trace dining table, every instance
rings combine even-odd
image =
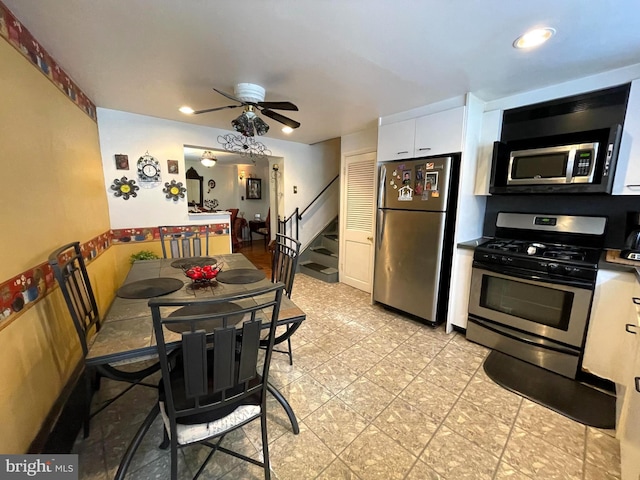
[[[232,253],[201,257],[173,259],[139,260],[134,262],[126,278],[103,319],[101,327],[95,336],[86,356],[86,365],[94,366],[131,363],[157,358],[158,354],[151,313],[149,299],[162,295],[163,299],[179,300],[221,298],[255,290],[271,285],[271,281],[241,253]],[[278,317],[278,326],[299,325],[307,316],[288,296],[283,294]],[[221,269],[216,280],[209,282],[193,282],[184,272],[192,265],[217,264]],[[268,390],[284,408],[291,422],[293,432],[298,435],[299,427],[294,412],[286,399],[276,387],[269,383]],[[171,347],[179,348],[181,336],[177,335]]]

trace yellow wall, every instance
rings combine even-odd
[[[52,250],[75,239],[84,242],[108,230],[110,226],[98,138],[97,125],[5,40],[0,38],[0,92],[2,99],[0,110],[0,147],[1,177],[0,199],[3,233],[0,237],[0,279],[6,280],[45,261]],[[59,288],[55,290],[0,331],[0,363],[2,370],[0,381],[0,453],[21,453],[26,451],[80,358],[79,344],[60,295]],[[111,248],[89,266],[90,276],[101,281],[93,286],[103,313],[113,296],[116,280],[114,275],[115,249]]]
[[[150,241],[142,243],[123,243],[114,245],[109,251],[115,251],[115,262],[117,273],[116,277],[119,286],[125,278],[130,268],[130,256],[141,251],[152,251],[162,258],[162,250],[160,241]],[[220,254],[231,253],[230,248],[230,242],[229,235],[216,235],[209,237],[209,255],[215,257],[215,254]]]
[[[85,242],[111,229],[96,123],[74,104],[35,67],[6,41],[0,37],[0,96],[0,164],[1,168],[0,215],[3,233],[0,237],[0,281],[5,281],[46,261],[50,253],[61,245],[74,241]],[[0,453],[6,454],[26,452],[81,358],[80,345],[59,289],[54,289],[0,329],[0,426]],[[88,264],[88,271],[100,312],[105,313],[130,267],[129,256],[141,250],[151,250],[161,254],[159,241],[140,244],[116,244]],[[210,237],[210,252],[228,253],[230,244],[228,235]]]

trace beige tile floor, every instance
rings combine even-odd
[[[307,314],[307,320],[294,336],[294,364],[291,368],[283,355],[273,354],[272,380],[292,404],[300,424],[300,435],[294,435],[281,406],[269,400],[269,440],[273,477],[281,480],[390,479],[424,480],[495,479],[574,479],[595,480],[620,478],[619,446],[612,433],[584,426],[506,390],[492,382],[483,372],[482,363],[489,350],[466,341],[462,334],[447,335],[442,327],[434,329],[370,304],[369,295],[342,284],[325,284],[303,274],[297,275],[292,298]],[[93,419],[91,436],[86,440],[79,438],[73,450],[79,454],[81,479],[112,479],[129,441],[154,401],[154,390],[138,387]],[[136,479],[168,479],[169,454],[157,448],[163,428],[157,419],[137,453],[127,478]],[[219,453],[211,461],[201,479],[263,479],[261,469]],[[225,438],[226,445],[259,459],[260,441],[259,421]],[[191,478],[208,451],[198,446],[182,450],[179,457],[181,478]],[[96,401],[113,393],[120,385],[105,381]]]

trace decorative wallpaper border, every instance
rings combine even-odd
[[[46,296],[52,289],[57,287],[53,272],[48,262],[44,262],[6,281],[0,283],[0,329],[3,328]],[[86,264],[89,264],[114,244],[140,243],[160,240],[159,227],[144,228],[120,229],[110,230],[80,245]],[[211,236],[229,234],[229,223],[209,224]],[[195,232],[200,231],[207,225],[193,225],[181,227],[173,227],[171,231],[177,233],[188,231]]]
[[[121,243],[153,241],[160,241],[160,236],[159,227],[149,227],[147,228],[117,229],[110,231],[113,243]],[[169,227],[168,233],[197,232],[204,232],[204,227],[209,226],[209,236],[229,234],[229,223],[217,223],[215,224],[189,225],[181,226],[173,226]]]
[[[91,118],[97,122],[96,106],[68,76],[32,35],[10,11],[4,4],[0,1],[0,36],[5,39],[20,52],[65,94],[73,102]]]
[[[56,285],[53,271],[48,262],[44,262],[0,284],[0,329],[17,315],[27,310],[40,300]],[[111,238],[109,232],[105,232],[80,246],[87,264],[108,249],[111,244]]]

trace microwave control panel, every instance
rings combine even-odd
[[[594,149],[578,149],[575,154],[574,165],[574,169],[573,176],[587,176],[591,173],[591,169],[594,159]]]

